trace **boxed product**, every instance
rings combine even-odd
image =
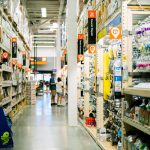
[[[145,120],[144,114],[145,110],[144,109],[140,109],[139,112],[139,123],[140,121],[143,125]]]

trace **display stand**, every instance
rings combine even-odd
[[[8,120],[7,122],[5,115],[4,114],[3,108],[1,106],[0,108],[0,148],[9,148],[13,147],[13,143],[12,134],[11,128],[8,124]]]
[[[29,74],[30,68],[29,70],[29,65],[30,59],[29,61],[30,54],[29,41],[27,40],[27,36],[26,34],[26,38],[22,35],[20,26],[16,26],[15,24],[18,24],[12,19],[11,15],[6,13],[6,7],[4,11],[4,9],[1,4],[0,9],[0,55],[2,59],[0,59],[1,62],[0,67],[0,96],[1,96],[0,100],[0,104],[3,108],[4,111],[6,115],[10,116],[11,119],[13,123],[16,121],[19,116],[23,111],[23,110],[26,105],[26,83],[29,79]]]
[[[150,92],[149,82],[150,76],[148,76],[150,71],[148,67],[146,67],[149,63],[149,59],[145,60],[145,58],[149,57],[149,50],[147,50],[149,43],[150,38],[149,37],[149,28],[146,28],[149,26],[148,22],[150,21],[148,16],[150,15],[150,5],[138,7],[132,6],[132,1],[123,2],[122,9],[122,20],[123,32],[127,33],[124,34],[122,39],[123,49],[122,47],[123,55],[123,70],[124,74],[123,83],[123,92],[124,96],[122,106],[122,125],[123,135],[122,137],[123,149],[131,149],[129,148],[136,149],[140,148],[143,149],[149,149],[149,142],[148,140],[150,136],[150,123],[148,118],[150,117],[149,110],[149,101],[150,97],[149,90]],[[128,139],[133,139],[135,135],[137,136],[133,142]],[[137,141],[140,143],[137,145]],[[143,29],[143,24],[145,25]]]

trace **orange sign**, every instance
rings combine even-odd
[[[18,68],[21,69],[22,68],[22,64],[18,64]]]
[[[22,54],[25,55],[26,55],[26,51],[22,51]]]
[[[90,45],[89,48],[88,52],[89,50],[89,54],[96,54],[96,46],[94,45]]]
[[[12,60],[12,64],[15,65],[17,64],[17,60]]]
[[[96,18],[96,10],[88,10],[88,18]]]
[[[83,40],[84,37],[83,34],[78,34],[78,38],[79,40]]]
[[[84,59],[84,55],[80,54],[78,56],[78,61],[83,61]]]
[[[17,42],[17,38],[15,36],[13,39],[12,37],[12,42],[15,43]]]
[[[110,39],[121,39],[122,37],[122,33],[121,28],[115,27],[114,27],[110,29]]]
[[[8,59],[9,54],[7,52],[3,52],[2,55],[3,60],[4,59]]]

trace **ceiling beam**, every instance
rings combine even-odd
[[[27,4],[28,5],[32,4],[41,5],[45,4],[54,5],[59,5],[60,4],[59,1],[28,1]]]

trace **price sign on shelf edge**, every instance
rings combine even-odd
[[[110,39],[121,39],[122,37],[122,32],[120,27],[112,27],[110,30]]]

